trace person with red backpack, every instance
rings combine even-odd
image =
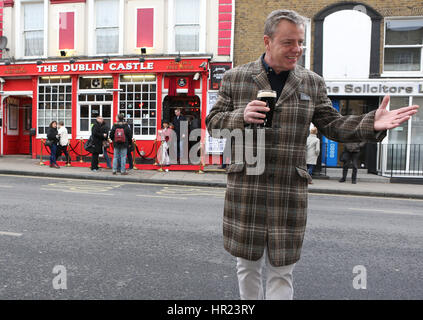
[[[124,121],[124,114],[118,114],[116,118],[117,122],[113,126],[110,132],[110,138],[113,142],[114,151],[113,164],[113,168],[112,170],[113,174],[116,174],[118,165],[118,161],[120,161],[120,170],[122,175],[127,175],[128,173],[126,170],[126,160],[128,145],[132,140],[132,133],[128,125]]]

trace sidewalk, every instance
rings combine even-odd
[[[92,172],[86,167],[62,167],[59,169],[50,168],[49,166],[41,166],[38,159],[32,159],[28,156],[4,156],[0,158],[0,174],[53,177],[63,178],[113,181],[146,183],[184,185],[210,187],[226,187],[226,175],[224,171],[217,169],[217,166],[206,167],[204,175],[194,171],[179,171],[159,172],[155,170],[131,170],[129,175],[123,176],[119,174],[113,176],[111,170],[103,169],[97,173]],[[371,174],[367,174],[367,170],[359,169],[357,181],[357,184],[351,184],[351,169],[348,173],[348,180],[344,183],[339,183],[338,180],[342,174],[342,169],[336,168],[331,168],[326,171],[327,176],[321,178],[317,177],[309,187],[309,193],[319,193],[349,195],[358,195],[384,197],[423,199],[423,186],[412,184],[398,184],[390,183],[388,178],[383,177]]]

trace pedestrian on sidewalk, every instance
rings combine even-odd
[[[49,126],[47,130],[47,137],[48,143],[50,150],[50,167],[59,169],[60,168],[57,163],[56,161],[56,157],[57,149],[59,141],[59,136],[57,128],[57,121],[52,121]]]
[[[109,133],[110,129],[106,122],[103,121],[102,124],[102,129],[105,134],[106,134],[106,138],[107,139],[103,140],[103,146],[102,150],[103,156],[106,162],[106,165],[107,169],[112,169],[112,166],[110,158],[108,154],[108,149],[110,145]]]
[[[296,64],[302,57],[305,34],[305,19],[293,10],[276,10],[269,15],[265,24],[264,39],[265,53],[255,61],[229,70],[224,73],[216,102],[206,118],[207,129],[212,137],[220,138],[222,129],[241,131],[246,134],[248,129],[265,135],[265,147],[257,144],[258,139],[251,144],[238,146],[232,147],[233,151],[240,149],[250,153],[246,159],[253,158],[255,149],[265,153],[265,165],[260,162],[255,170],[244,158],[229,166],[228,171],[223,222],[223,237],[225,249],[237,258],[237,274],[241,299],[293,299],[293,270],[300,257],[305,233],[307,217],[308,177],[306,166],[306,141],[311,121],[320,132],[330,139],[343,142],[380,141],[386,136],[386,130],[397,127],[417,112],[418,106],[405,107],[391,111],[386,110],[390,96],[385,97],[378,109],[362,115],[344,116],[337,112],[327,94],[326,85],[322,77]],[[268,108],[265,102],[256,99],[258,91],[264,89],[276,91],[277,95],[274,109]],[[272,128],[262,129],[250,128],[255,124],[262,124],[268,112],[273,112]],[[266,293],[263,288],[263,271],[266,263]],[[237,159],[234,152],[231,159]]]
[[[343,169],[342,178],[338,181],[342,183],[346,181],[349,166],[352,164],[352,184],[357,184],[357,175],[359,163],[360,149],[365,145],[365,141],[360,143],[345,143],[343,152],[341,155],[341,160],[343,163]]]
[[[169,124],[167,121],[163,121],[162,128],[159,132],[161,143],[158,154],[159,154],[159,162],[161,166],[169,166],[170,164],[169,151],[169,144],[172,143],[172,136],[173,130],[169,128]],[[167,173],[168,169],[166,169]]]
[[[126,170],[126,159],[128,147],[128,143],[130,143],[132,138],[132,134],[130,129],[128,125],[124,121],[124,114],[117,114],[116,120],[118,121],[112,126],[110,133],[110,138],[113,142],[114,151],[113,162],[113,166],[112,173],[117,174],[118,162],[120,163],[120,171],[122,175],[127,175],[128,173]]]
[[[59,141],[56,154],[56,161],[62,154],[62,152],[65,156],[67,166],[68,165],[70,164],[70,157],[68,153],[68,144],[69,146],[68,132],[65,126],[63,121],[59,121],[58,125],[58,129]]]
[[[99,159],[99,154],[101,154],[103,149],[103,141],[107,140],[107,135],[104,131],[102,127],[103,119],[101,116],[98,116],[93,126],[92,127],[92,135],[94,146],[94,151],[92,152],[91,169],[93,172],[97,172],[99,169],[98,165]]]
[[[314,168],[315,168],[319,154],[320,154],[320,140],[317,136],[317,128],[313,126],[310,130],[310,134],[307,139],[306,145],[307,149],[306,160],[308,173],[312,178]],[[312,184],[312,181],[309,181],[309,184]]]

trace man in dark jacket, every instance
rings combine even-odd
[[[49,126],[49,127],[47,131],[47,140],[49,140],[50,144],[50,167],[56,168],[58,169],[60,168],[56,162],[56,158],[57,148],[59,141],[59,139],[57,127],[57,123],[56,121],[52,121]]]
[[[344,145],[344,149],[342,157],[343,165],[343,175],[339,182],[345,182],[347,177],[348,171],[349,166],[351,162],[353,167],[352,172],[352,184],[356,184],[357,178],[357,174],[359,162],[360,151],[361,147],[365,145],[365,141],[361,143],[345,143]]]
[[[103,119],[101,116],[98,116],[92,128],[92,135],[94,146],[94,150],[92,153],[91,170],[96,173],[99,169],[98,164],[99,159],[99,154],[103,153],[102,152],[103,146],[103,141],[107,140],[107,135],[104,131],[102,127]]]
[[[118,161],[120,161],[120,170],[122,175],[127,175],[128,173],[125,168],[126,168],[126,158],[127,154],[128,146],[132,139],[132,133],[128,125],[124,121],[124,114],[118,114],[116,118],[117,122],[113,126],[110,132],[110,138],[113,142],[114,151],[113,164],[113,174],[116,174],[118,165]]]
[[[181,107],[180,109],[179,107],[175,109],[175,116],[173,120],[174,129],[177,136],[177,156],[178,162],[181,157],[181,153],[183,153],[184,146],[184,142],[186,138],[187,131],[186,129],[184,133],[184,128],[188,128],[188,123],[186,118],[181,113]]]

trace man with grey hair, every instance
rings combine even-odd
[[[207,117],[206,122],[210,134],[217,133],[215,129],[241,130],[245,133],[251,125],[264,123],[265,113],[273,113],[272,127],[262,129],[265,133],[265,168],[263,174],[249,175],[248,164],[245,159],[231,164],[228,169],[223,225],[224,248],[237,258],[237,273],[241,299],[293,299],[293,269],[300,256],[306,227],[308,184],[311,179],[306,166],[306,142],[311,121],[322,134],[333,140],[342,142],[381,141],[386,135],[386,130],[397,127],[417,112],[418,106],[409,106],[389,112],[386,108],[390,97],[385,97],[377,110],[358,116],[341,116],[333,107],[328,97],[324,80],[318,75],[297,65],[303,51],[304,33],[304,19],[294,11],[276,10],[269,15],[266,22],[264,37],[265,53],[256,61],[235,68],[225,73],[220,87],[218,100]],[[265,103],[256,99],[258,90],[273,89],[277,94],[277,101],[272,111]],[[265,263],[267,268],[266,289],[264,294],[262,282],[262,271]]]

